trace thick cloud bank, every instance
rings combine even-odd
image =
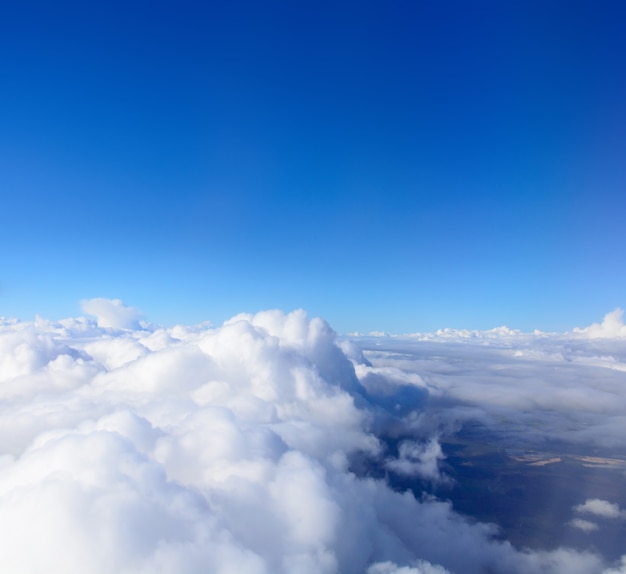
[[[381,376],[385,386],[392,381],[401,387],[409,383],[416,388],[422,388],[429,399],[438,398],[447,404],[435,414],[440,424],[446,420],[454,424],[468,420],[478,420],[503,432],[508,429],[528,440],[545,441],[546,438],[610,449],[622,448],[626,434],[626,351],[625,330],[621,308],[605,315],[604,322],[563,334],[537,332],[525,333],[502,327],[488,331],[459,331],[447,329],[433,334],[417,334],[394,337],[362,337],[355,339],[365,351],[371,365],[356,364],[356,372],[366,386],[374,384]]]
[[[520,550],[501,538],[495,526],[465,519],[445,500],[390,486],[388,474],[439,485],[448,479],[440,467],[443,456],[438,439],[442,426],[423,416],[427,397],[461,396],[474,405],[492,404],[512,410],[528,396],[506,386],[511,373],[503,371],[498,387],[487,392],[481,381],[481,359],[473,372],[468,358],[463,365],[469,381],[465,390],[447,388],[439,359],[383,351],[368,360],[352,341],[338,341],[326,322],[297,311],[286,315],[278,311],[236,316],[217,329],[209,326],[158,328],[138,324],[139,314],[118,301],[94,300],[83,303],[85,311],[97,317],[51,322],[0,321],[0,571],[15,574],[181,573],[320,574],[570,573],[595,574],[611,567],[599,555],[564,548],[547,551]],[[522,344],[519,349],[503,351],[506,365],[553,364],[553,352]],[[590,404],[581,383],[574,389],[548,389],[540,406]],[[589,367],[624,377],[617,359],[595,354],[579,364],[584,378]],[[622,510],[607,501],[581,498],[579,517]],[[593,399],[608,412],[623,395],[610,391],[611,378],[590,391],[611,396]],[[450,406],[449,420],[468,415],[457,403]],[[615,433],[622,423],[607,420],[606,425]],[[487,418],[493,414],[488,407],[480,415]]]

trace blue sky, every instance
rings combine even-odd
[[[119,297],[158,323],[221,321],[240,311],[302,307],[327,319],[338,331],[425,331],[441,327],[488,328],[503,324],[524,329],[562,330],[596,321],[616,306],[625,306],[626,119],[625,8],[619,1],[517,2],[242,2],[22,2],[0,8],[0,190],[2,198],[0,316],[60,318],[78,313],[81,298]]]

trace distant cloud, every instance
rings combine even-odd
[[[574,518],[569,523],[570,525],[587,533],[598,530],[599,526],[595,523],[590,521],[578,518]]]
[[[626,517],[626,512],[620,509],[619,505],[602,499],[587,499],[585,503],[575,506],[574,510],[579,513],[585,513],[607,518],[622,518]]]
[[[127,306],[119,299],[95,298],[81,301],[82,309],[84,313],[96,317],[98,326],[104,328],[127,329],[135,329],[139,327],[139,321],[141,314],[138,310]]]
[[[587,337],[591,339],[610,338],[619,338],[626,337],[626,327],[623,318],[623,311],[620,307],[604,315],[603,323],[595,323],[585,328],[575,328],[574,333]]]
[[[377,338],[356,338],[371,366],[354,365],[363,385],[378,395],[393,388],[415,398],[415,407],[436,400],[445,402],[446,408],[431,411],[431,421],[436,419],[440,425],[453,425],[468,420],[477,420],[495,428],[504,415],[512,431],[531,440],[555,439],[607,447],[621,446],[626,431],[626,349],[614,339],[605,338],[591,339],[576,334],[521,333],[501,330],[485,333],[447,332],[429,335]],[[384,400],[389,404],[395,395]],[[397,405],[406,404],[406,399]]]
[[[586,327],[575,327],[572,332],[560,333],[548,333],[538,330],[528,333],[504,325],[490,329],[482,330],[443,328],[433,332],[417,332],[400,335],[379,331],[373,331],[366,335],[361,333],[353,333],[349,336],[360,338],[374,337],[391,339],[396,338],[411,338],[424,341],[477,342],[511,341],[563,336],[570,338],[611,339],[626,337],[626,326],[623,319],[623,312],[622,308],[617,308],[605,315],[602,323],[594,323]]]
[[[430,564],[429,562],[419,561],[410,566],[399,566],[392,562],[386,562],[373,565],[368,569],[367,574],[450,574],[449,571],[440,566]]]

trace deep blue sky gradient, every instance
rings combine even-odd
[[[599,320],[606,311],[626,304],[625,228],[626,194],[626,4],[614,1],[486,1],[298,2],[75,2],[6,2],[0,9],[0,193],[2,197],[0,315],[30,318],[36,313],[55,318],[77,314],[80,298],[119,297],[159,323],[220,321],[239,311],[302,307],[329,320],[337,330],[425,331],[443,327],[488,328],[502,324],[524,329],[562,330]]]

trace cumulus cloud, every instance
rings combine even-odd
[[[418,477],[429,481],[438,482],[449,482],[448,477],[441,473],[439,467],[439,462],[445,458],[441,446],[436,437],[434,437],[424,443],[422,443],[411,440],[406,440],[401,442],[398,448],[398,457],[389,459],[385,463],[385,468],[391,471],[407,477]]]
[[[623,318],[623,311],[620,307],[606,314],[602,323],[596,323],[584,328],[575,328],[573,333],[593,339],[606,338],[619,338],[626,337],[626,327]]]
[[[590,521],[578,518],[574,518],[569,523],[570,525],[587,533],[598,530],[599,526],[595,523]]]
[[[626,512],[620,509],[619,505],[602,499],[587,499],[584,503],[574,507],[574,510],[579,513],[593,514],[600,517],[609,518],[622,518],[626,516]]]
[[[96,318],[98,327],[120,329],[135,329],[139,328],[139,320],[142,314],[137,310],[131,307],[126,306],[120,299],[93,298],[81,302],[83,312]]]
[[[445,360],[415,339],[372,353],[356,342],[339,341],[328,324],[301,311],[286,314],[276,311],[236,316],[220,327],[139,328],[139,313],[117,300],[96,299],[82,303],[89,317],[53,322],[40,319],[32,323],[5,321],[0,324],[0,536],[11,543],[0,545],[0,570],[17,574],[202,573],[301,574],[429,574],[498,572],[516,574],[601,573],[606,565],[599,555],[565,548],[537,551],[515,548],[496,527],[457,514],[450,501],[392,486],[376,468],[411,478],[438,480],[443,456],[438,436],[447,417],[458,418],[460,397],[489,414],[492,407],[513,408],[527,401],[530,393],[509,388],[511,378],[518,383],[537,374],[532,365],[562,363],[557,354],[588,358],[587,350],[517,344],[516,350],[545,353],[528,359],[516,357],[511,347],[484,347],[484,353],[452,343]],[[578,381],[578,375],[557,375],[555,396],[546,398],[546,406],[569,395],[559,383]],[[581,363],[571,363],[586,376],[588,368],[623,377],[623,371]],[[569,405],[590,404],[589,397],[573,397]],[[620,394],[606,403],[618,411]],[[504,368],[496,372],[491,359],[496,356]],[[598,413],[608,409],[600,400]],[[441,407],[440,419],[431,413]]]

